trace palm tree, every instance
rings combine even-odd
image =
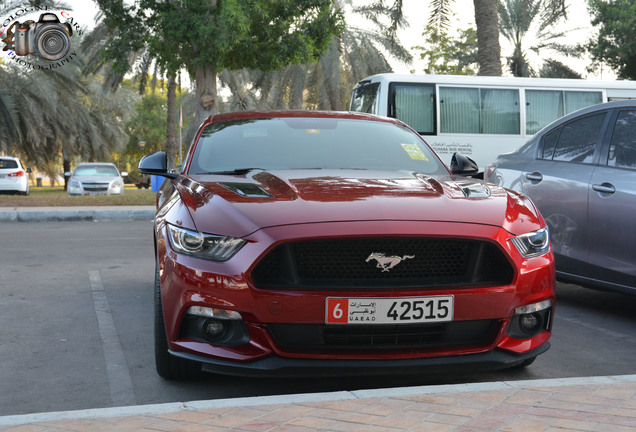
[[[500,55],[501,57],[501,50],[499,42],[499,30],[498,19],[497,0],[473,0],[478,43],[478,56],[480,68],[479,75],[487,75],[502,76]],[[432,12],[431,19],[448,23],[448,16],[452,8],[453,0],[431,0]],[[547,20],[552,15],[565,16],[565,0],[545,0],[542,13]]]
[[[499,34],[497,8],[498,0],[474,0],[475,16],[475,21],[477,29],[478,53],[479,64],[480,64],[479,74],[489,76],[501,76],[502,74],[500,55],[501,50],[499,42]]]
[[[537,73],[530,65],[523,47],[523,42],[527,40],[530,33],[534,31],[536,43],[530,49],[536,52],[547,49],[554,51],[560,54],[570,54],[574,53],[574,48],[559,44],[558,40],[566,35],[567,31],[552,31],[565,16],[565,9],[550,10],[548,6],[554,1],[546,0],[504,0],[499,4],[500,26],[501,34],[513,44],[513,53],[508,58],[508,64],[514,76],[528,77],[537,75]],[[552,59],[552,71],[555,65]]]
[[[499,31],[498,25],[497,6],[497,0],[473,0],[475,19],[477,31],[479,74],[491,76],[502,76],[500,56]],[[430,0],[431,11],[428,26],[443,31],[447,29],[450,22],[450,17],[454,0]]]
[[[60,156],[67,160],[76,155],[88,160],[108,157],[110,152],[118,148],[125,140],[123,125],[125,118],[125,99],[109,97],[98,91],[97,77],[84,77],[81,73],[81,59],[78,55],[73,61],[58,69],[25,71],[14,65],[0,64],[0,117],[7,121],[0,122],[0,148],[3,152],[18,154],[52,176],[57,173],[51,171]]]

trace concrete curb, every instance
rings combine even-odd
[[[143,220],[153,220],[155,212],[153,207],[142,206],[137,208],[131,207],[121,207],[95,208],[91,207],[57,208],[48,207],[39,209],[35,208],[22,209],[18,208],[4,208],[0,209],[0,222],[54,222],[67,221],[72,222],[83,221],[106,222],[136,221]]]
[[[161,404],[102,408],[61,412],[38,413],[18,415],[0,416],[0,426],[9,426],[56,421],[136,416],[233,407],[250,407],[268,405],[309,403],[316,402],[342,401],[371,398],[398,397],[407,397],[423,395],[437,395],[511,389],[542,389],[575,386],[588,386],[609,385],[621,383],[636,383],[636,375],[626,375],[622,376],[608,376],[491,382],[429,386],[421,386],[370,390],[342,391],[306,394],[263,396],[184,402],[165,403]]]

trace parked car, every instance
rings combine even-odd
[[[181,171],[169,170],[165,152],[156,152],[140,160],[140,173],[167,177],[158,194],[154,229],[155,273],[155,355],[158,374],[167,378],[181,378],[203,370],[217,373],[247,375],[364,375],[491,369],[528,365],[549,347],[554,303],[554,265],[544,220],[525,196],[469,177],[453,176],[420,135],[400,121],[366,114],[293,111],[289,112],[246,112],[210,117],[200,128]],[[455,155],[454,174],[475,174],[478,167],[467,158]]]
[[[29,168],[25,169],[18,157],[4,156],[0,156],[0,192],[7,193],[13,193],[23,195],[29,195],[29,183],[28,174],[32,170]]]
[[[634,219],[636,196],[636,101],[628,100],[596,105],[570,114],[546,126],[516,152],[502,155],[486,170],[485,179],[496,184],[522,192],[532,199],[546,220],[555,256],[557,279],[598,288],[635,293],[636,289],[636,226]]]
[[[117,168],[113,163],[79,163],[72,174],[69,172],[64,176],[70,176],[67,187],[67,193],[69,196],[90,195],[101,195],[124,194],[124,182],[123,177],[128,175],[127,171],[120,174]]]

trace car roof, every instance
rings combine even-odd
[[[221,121],[247,119],[261,119],[284,118],[296,117],[305,118],[320,118],[341,119],[368,120],[389,123],[404,124],[397,119],[365,113],[356,112],[334,111],[300,110],[282,110],[280,111],[243,111],[219,114],[209,117],[206,123],[212,123]]]
[[[78,162],[77,167],[82,166],[115,166],[115,164],[114,163],[104,162],[85,162],[83,163],[79,163]]]
[[[18,157],[10,156],[0,156],[1,159],[9,159],[19,161],[19,158]]]

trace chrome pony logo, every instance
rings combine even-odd
[[[387,256],[383,253],[378,253],[374,252],[367,257],[366,262],[368,262],[375,259],[378,262],[376,267],[382,269],[382,272],[387,272],[399,264],[403,261],[407,259],[412,259],[416,257],[412,255],[405,255],[401,257],[397,256]]]

